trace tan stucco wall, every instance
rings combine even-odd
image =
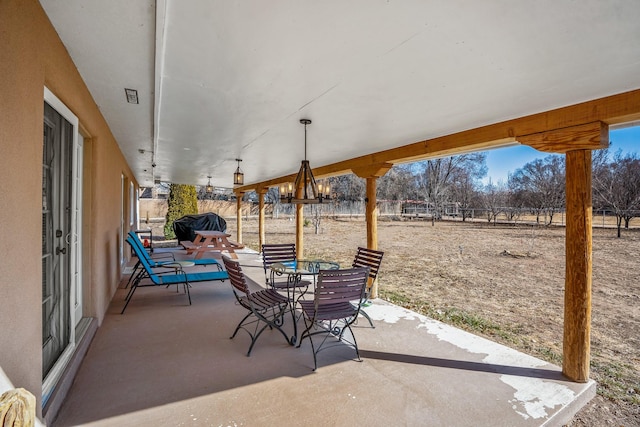
[[[120,238],[121,174],[132,180],[132,175],[106,123],[68,54],[37,0],[0,0],[0,317],[0,365],[14,384],[27,389],[37,396],[40,406],[42,379],[41,249],[43,90],[45,85],[77,115],[81,126],[90,137],[85,150],[83,249],[85,316],[94,316],[101,322],[118,283],[120,272],[118,249]]]

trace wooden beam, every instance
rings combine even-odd
[[[373,164],[356,168],[352,168],[352,172],[357,176],[364,179],[369,178],[378,178],[383,176],[392,168],[393,164],[385,162],[386,163]]]
[[[345,174],[372,164],[392,163],[393,164],[465,153],[499,147],[511,143],[516,143],[517,138],[597,122],[601,122],[610,125],[640,120],[640,89],[623,93],[506,121],[429,139],[398,147],[315,168],[313,171],[315,178]],[[294,175],[288,175],[258,183],[250,184],[237,188],[241,191],[250,191],[261,185],[269,187],[296,180]],[[549,144],[557,144],[554,140]]]
[[[608,125],[600,120],[592,123],[548,131],[522,136],[518,136],[517,140],[521,143],[543,152],[556,153],[566,153],[573,150],[596,149],[607,148],[609,145],[609,138]]]
[[[592,154],[590,150],[567,151],[566,158],[566,264],[564,307],[563,368],[563,374],[572,380],[585,383],[589,378],[592,276],[592,190],[591,185],[592,163]]]

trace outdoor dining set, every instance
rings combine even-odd
[[[232,340],[242,328],[252,338],[246,356],[250,355],[260,335],[266,331],[278,331],[289,345],[300,347],[306,338],[310,340],[314,361],[314,372],[317,368],[317,355],[320,350],[346,344],[355,349],[357,361],[361,361],[352,326],[361,314],[373,328],[373,322],[363,308],[368,302],[372,286],[377,277],[384,252],[361,247],[357,248],[352,265],[342,269],[337,262],[313,259],[297,259],[295,244],[265,244],[260,248],[265,277],[265,287],[257,288],[244,273],[240,261],[221,253],[222,263],[213,258],[197,258],[177,261],[171,252],[151,255],[145,249],[138,236],[132,232],[126,239],[138,260],[126,286],[129,288],[121,314],[125,311],[136,289],[143,286],[176,285],[176,291],[181,284],[191,305],[190,287],[193,282],[220,280],[230,282],[237,304],[246,311],[231,336]],[[293,335],[288,335],[283,327],[290,317],[293,328]],[[188,272],[188,268],[198,265],[206,267],[194,273]],[[304,323],[304,328],[299,335],[298,324],[301,318]],[[314,344],[312,336],[321,335]]]

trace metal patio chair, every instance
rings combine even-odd
[[[314,299],[307,301],[298,301],[302,310],[306,328],[302,334],[297,347],[300,347],[305,338],[310,339],[314,360],[314,372],[317,368],[317,353],[324,349],[330,348],[343,343],[350,345],[355,349],[358,361],[361,361],[355,337],[351,326],[356,320],[360,311],[361,304],[365,296],[365,288],[369,274],[369,267],[359,268],[336,270],[321,270],[318,279],[314,293]],[[324,337],[316,349],[312,336],[324,333]],[[350,331],[351,341],[345,335],[346,330]],[[331,341],[327,342],[330,337]]]
[[[384,252],[366,248],[358,247],[356,255],[352,264],[352,267],[369,267],[369,275],[365,292],[365,298],[362,304],[363,308],[371,304],[369,300],[373,285],[377,277],[383,256]],[[371,319],[364,309],[359,311],[369,322],[371,327],[375,328]]]
[[[265,274],[265,280],[267,285],[276,290],[287,290],[293,286],[298,288],[302,288],[306,291],[311,283],[309,280],[304,280],[284,274],[271,271],[271,265],[281,265],[284,267],[290,267],[295,268],[298,262],[296,252],[295,244],[262,244],[262,250],[263,266]],[[284,280],[275,280],[280,277]]]
[[[228,274],[231,285],[238,304],[247,310],[248,312],[238,324],[234,332],[230,338],[233,339],[240,329],[244,329],[251,337],[251,343],[246,356],[250,356],[253,347],[259,337],[267,328],[272,329],[277,329],[284,336],[286,341],[290,344],[290,340],[282,328],[284,321],[284,316],[289,306],[289,300],[274,289],[266,289],[254,292],[251,292],[247,284],[245,276],[238,261],[235,261],[223,254],[222,259]]]

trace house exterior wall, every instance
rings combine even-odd
[[[130,182],[137,184],[108,126],[58,35],[37,0],[1,0],[0,5],[0,365],[15,387],[25,387],[37,397],[39,409],[42,401],[42,290],[41,246],[43,104],[43,92],[45,85],[76,115],[86,136],[84,159],[83,224],[83,277],[84,317],[94,317],[101,323],[121,276],[118,249],[120,244],[121,174],[125,174],[127,190]],[[130,211],[125,203],[125,216]]]

